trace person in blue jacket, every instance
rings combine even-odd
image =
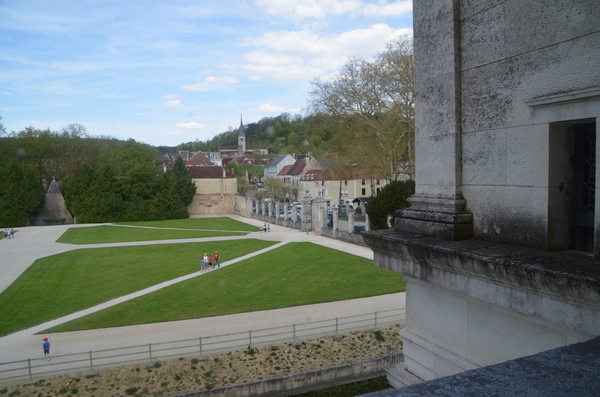
[[[45,358],[47,356],[49,361],[51,359],[48,357],[50,354],[50,343],[48,340],[48,338],[43,338],[43,344],[42,344]]]

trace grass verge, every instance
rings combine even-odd
[[[16,281],[0,294],[0,337],[33,326],[151,286],[161,282],[185,275],[199,270],[200,256],[205,252],[210,253],[218,250],[224,262],[275,244],[274,242],[249,239],[244,240],[174,244],[164,244],[110,248],[81,249],[39,259],[22,274]]]
[[[53,328],[47,332],[59,332],[188,319],[272,309],[380,295],[405,291],[405,282],[401,275],[373,266],[373,261],[310,243],[291,243],[236,264],[221,268],[197,278],[191,279]]]
[[[60,243],[77,244],[88,244],[109,243],[145,241],[181,239],[215,237],[228,236],[244,236],[248,232],[218,231],[184,230],[143,228],[103,225],[99,226],[72,228],[69,229],[56,241]]]
[[[197,218],[179,219],[156,221],[132,222],[119,222],[114,224],[124,225],[139,226],[165,228],[193,229],[231,231],[244,231],[251,232],[258,231],[260,228],[226,217],[218,217],[216,218]]]

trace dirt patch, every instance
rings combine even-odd
[[[382,330],[377,334],[371,331],[354,332],[342,336],[338,341],[330,336],[294,344],[281,344],[262,347],[258,349],[248,349],[213,355],[201,359],[192,357],[156,362],[157,368],[147,368],[145,364],[134,365],[102,370],[98,377],[87,379],[83,374],[55,377],[38,381],[35,385],[0,387],[0,395],[45,397],[68,396],[110,397],[131,396],[170,396],[261,381],[384,357],[390,348],[396,350],[401,348],[402,342],[398,326]]]

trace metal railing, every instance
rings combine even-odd
[[[27,379],[31,380],[50,374],[86,372],[94,373],[97,369],[141,362],[146,362],[152,366],[162,359],[190,356],[201,356],[211,353],[226,352],[241,348],[262,346],[276,343],[295,342],[318,336],[335,335],[360,330],[370,329],[402,323],[406,317],[404,308],[392,310],[285,326],[220,335],[201,337],[190,339],[85,352],[52,356],[51,361],[44,358],[36,358],[10,362],[0,363],[0,381],[15,379]]]

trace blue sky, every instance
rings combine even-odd
[[[383,50],[386,42],[400,34],[412,34],[412,0],[201,0],[197,1],[77,0],[0,0],[0,116],[7,131],[20,131],[29,126],[58,131],[72,123],[83,124],[90,135],[108,135],[123,139],[130,138],[153,145],[176,145],[183,142],[209,139],[217,134],[239,126],[241,112],[246,123],[287,112],[292,114],[301,113],[305,107],[311,79],[329,77],[351,57],[371,57]]]

